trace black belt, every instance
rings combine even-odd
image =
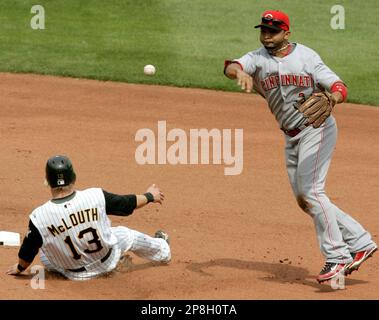
[[[104,263],[110,256],[112,252],[113,248],[110,248],[107,254],[100,260],[102,264],[103,263]],[[67,271],[76,272],[81,272],[86,271],[86,269],[83,265],[83,267],[75,269],[66,269]]]
[[[290,130],[282,129],[283,132],[287,135],[291,137],[294,137],[307,127],[310,125],[307,123],[297,128]]]

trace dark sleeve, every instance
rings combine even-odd
[[[124,216],[132,214],[137,205],[137,200],[136,195],[132,194],[126,195],[119,195],[110,193],[103,190],[104,195],[105,199],[106,209],[106,213],[110,215],[119,215]]]
[[[29,221],[29,228],[28,232],[23,240],[23,242],[20,248],[18,255],[19,258],[27,262],[31,263],[34,259],[43,243],[43,240],[38,230],[34,225],[30,219]]]

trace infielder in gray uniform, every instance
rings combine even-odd
[[[236,79],[243,91],[250,92],[254,89],[267,101],[270,108],[284,134],[286,142],[285,152],[287,171],[294,194],[301,209],[311,216],[314,222],[321,251],[325,257],[326,263],[317,278],[320,283],[333,278],[342,273],[346,275],[359,268],[361,264],[377,250],[377,246],[372,240],[371,235],[355,220],[332,203],[326,194],[324,189],[327,173],[335,146],[337,135],[336,121],[331,113],[334,106],[345,101],[347,96],[347,88],[341,79],[326,65],[315,51],[301,44],[290,42],[290,22],[288,16],[280,11],[269,10],[263,13],[260,24],[254,27],[260,29],[260,41],[264,46],[254,51],[250,52],[238,59],[225,61],[224,74],[231,79]]]
[[[130,251],[141,257],[154,261],[168,263],[171,257],[168,234],[160,230],[155,233],[155,238],[123,226],[111,227],[111,223],[107,215],[131,215],[135,208],[140,208],[151,202],[161,204],[165,197],[159,188],[153,184],[144,195],[118,195],[107,192],[99,188],[92,188],[81,191],[74,188],[76,176],[70,159],[64,156],[54,156],[47,161],[46,168],[46,180],[51,189],[52,199],[34,210],[30,215],[29,228],[18,254],[20,260],[7,273],[11,275],[18,275],[28,268],[40,250],[40,260],[49,271],[55,271],[72,280],[88,280],[110,272],[115,269],[120,260],[126,252]]]

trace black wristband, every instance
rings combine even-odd
[[[149,192],[144,194],[145,195],[147,199],[147,203],[152,202],[154,202],[154,195],[153,197],[152,193]]]
[[[18,271],[22,272],[27,269],[23,267],[19,264],[17,266]]]

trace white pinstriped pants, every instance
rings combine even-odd
[[[123,226],[113,227],[112,231],[118,239],[118,244],[120,248],[123,253],[130,251],[140,257],[153,261],[162,262],[168,262],[171,258],[171,253],[170,248],[168,244],[164,239],[158,238],[154,238],[135,230],[133,230]]]
[[[326,178],[333,152],[335,148],[337,137],[337,127],[334,117],[330,116],[322,126],[316,129],[311,126],[307,127],[296,136],[292,137],[286,136],[286,147],[285,151],[287,170],[291,185],[300,207],[313,218],[321,251],[328,262],[337,263],[348,263],[352,261],[351,253],[368,249],[376,245],[372,240],[370,234],[355,220],[332,203],[326,194],[324,189]]]
[[[142,258],[158,262],[169,262],[171,259],[171,251],[169,245],[164,239],[151,237],[138,231],[122,226],[112,227],[112,231],[118,240],[110,257],[105,263],[95,262],[90,266],[86,266],[87,271],[77,272],[71,272],[61,267],[52,265],[52,264],[43,252],[44,251],[40,250],[40,259],[41,261],[49,271],[55,271],[60,273],[71,280],[87,280],[95,278],[116,268],[117,264],[122,256],[123,253],[130,251]]]

